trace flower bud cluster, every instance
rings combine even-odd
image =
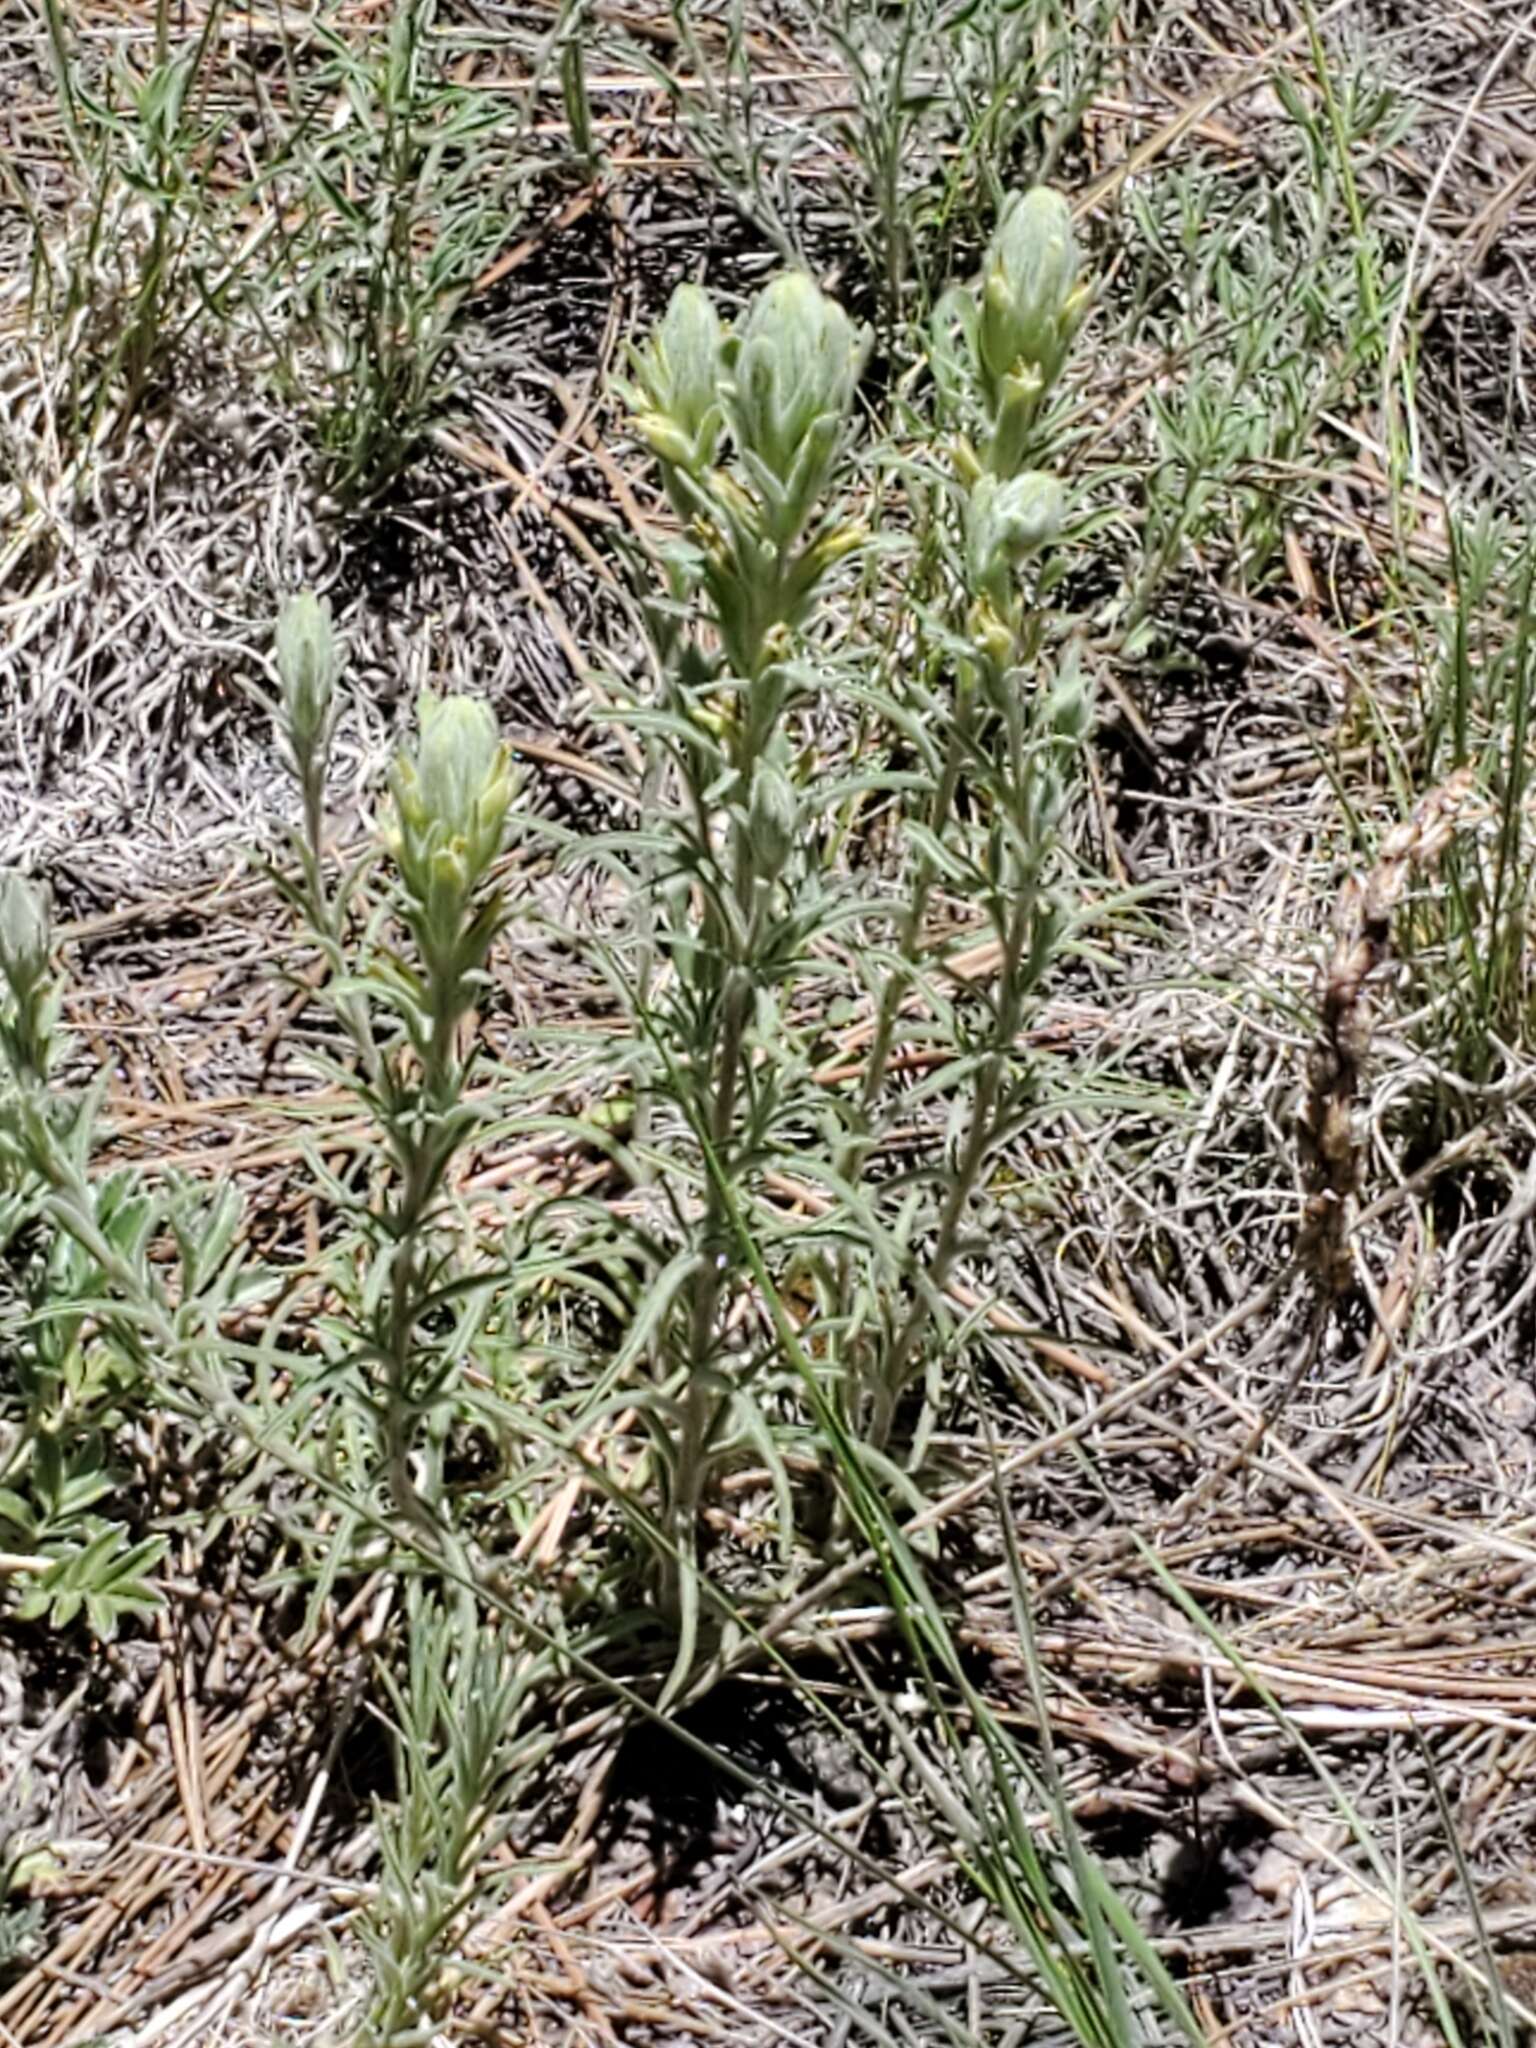
[[[282,688],[282,706],[287,735],[301,774],[323,758],[329,746],[335,684],[339,661],[329,602],[306,590],[286,602],[279,613],[275,638],[275,656]]]
[[[445,944],[455,940],[471,897],[502,849],[513,792],[513,777],[508,750],[500,741],[494,715],[484,703],[460,695],[440,699],[424,691],[420,706],[420,733],[416,756],[401,755],[390,772],[396,817],[385,839],[409,891]]]
[[[775,279],[755,298],[742,324],[727,339],[721,352],[726,374],[722,395],[741,463],[759,498],[766,535],[780,548],[790,548],[804,530],[825,487],[850,416],[857,384],[868,354],[869,336],[857,330],[841,307],[825,296],[807,274],[790,272]]]
[[[40,885],[15,869],[0,870],[0,974],[12,1000],[0,1008],[0,1047],[13,1072],[41,1080],[46,1074],[57,998],[50,984],[51,921],[47,896]]]
[[[622,389],[640,436],[661,462],[669,497],[699,553],[699,574],[716,617],[728,671],[750,683],[770,661],[783,659],[783,637],[800,624],[829,568],[863,538],[859,531],[839,524],[822,503],[846,435],[871,338],[805,274],[790,271],[769,282],[733,329],[723,326],[707,293],[692,284],[679,287],[645,345],[631,352],[632,379]]]
[[[1025,560],[1058,537],[1065,507],[1062,484],[1047,472],[1028,471],[1002,482],[985,472],[972,487],[967,504],[967,563],[972,591],[988,595],[1001,608],[1008,602],[1016,573]]]
[[[24,1003],[47,973],[50,947],[50,923],[46,898],[40,886],[17,870],[0,870],[0,969],[18,1005]]]
[[[1028,465],[1041,403],[1058,377],[1089,304],[1089,287],[1079,277],[1079,256],[1069,207],[1060,193],[1038,186],[1008,201],[988,250],[979,289],[951,294],[937,327],[934,366],[941,387],[982,421],[978,452],[965,440],[956,450],[965,502],[966,573],[972,598],[970,626],[973,643],[994,670],[1016,659],[1024,616],[1018,576],[1023,564],[1058,536],[1064,515],[1064,491],[1054,476]]]
[[[715,460],[723,424],[721,396],[723,329],[711,297],[699,286],[684,283],[674,293],[665,314],[642,349],[632,351],[633,385],[626,390],[637,431],[650,449],[665,464],[697,477]]]
[[[1013,197],[1005,209],[987,253],[974,328],[974,360],[990,430],[987,467],[1000,476],[1011,476],[1022,466],[1040,406],[1057,379],[1090,303],[1090,288],[1078,278],[1079,258],[1070,210],[1063,196],[1047,187],[1037,187]]]

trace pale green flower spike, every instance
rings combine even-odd
[[[967,511],[968,558],[973,589],[984,591],[1001,608],[1011,600],[1013,579],[1022,561],[1056,538],[1063,522],[1065,500],[1061,483],[1047,472],[1029,471],[1000,482],[989,473],[980,477],[971,491]]]
[[[978,343],[983,372],[994,381],[1036,373],[1046,388],[1057,378],[1086,306],[1087,290],[1078,283],[1079,260],[1070,209],[1064,197],[1047,187],[1036,187],[1015,198],[1007,207],[989,249],[984,275]]]
[[[781,549],[792,545],[804,527],[824,487],[844,433],[870,345],[869,330],[856,328],[841,307],[824,295],[809,274],[790,271],[773,280],[754,300],[743,322],[724,344],[726,370],[725,403],[741,460],[762,499],[767,538]]]
[[[628,393],[639,433],[658,458],[692,474],[705,469],[714,459],[721,430],[720,391],[723,330],[709,293],[694,284],[683,284],[674,291],[665,314],[644,348],[630,351],[635,383]]]
[[[388,836],[391,851],[412,893],[447,925],[457,920],[467,899],[501,851],[513,790],[510,761],[492,713],[484,703],[460,695],[442,699],[423,691],[419,708],[420,736],[415,758],[400,756],[391,775],[398,825]]]
[[[40,886],[15,869],[0,870],[0,967],[18,1003],[24,1006],[47,973],[50,948],[50,920],[46,895]]]
[[[692,285],[679,288],[645,346],[631,352],[634,381],[622,386],[637,432],[663,464],[663,483],[686,538],[669,565],[672,596],[685,604],[701,586],[714,611],[728,672],[754,681],[791,651],[792,637],[830,567],[863,539],[862,529],[839,524],[821,501],[846,434],[870,339],[804,272],[782,274],[758,293],[735,331],[725,332],[707,294]],[[755,712],[745,722],[755,734],[767,726]],[[720,453],[728,427],[733,459]]]
[[[1058,377],[1090,302],[1090,287],[1078,277],[1079,257],[1069,204],[1058,192],[1037,186],[1009,202],[988,249],[976,319],[974,354],[993,430],[988,466],[999,476],[1013,475],[1025,457],[1030,432],[1042,401]]]
[[[283,692],[283,707],[291,742],[302,765],[326,742],[338,664],[338,655],[329,601],[305,590],[286,602],[279,613],[275,637],[275,655]]]
[[[799,823],[799,802],[795,789],[783,770],[773,763],[760,761],[754,771],[748,817],[748,842],[757,873],[770,879],[782,871],[793,850]]]

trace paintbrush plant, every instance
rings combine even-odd
[[[700,289],[682,286],[649,341],[634,353],[626,393],[637,430],[660,461],[664,486],[684,533],[667,557],[668,597],[651,611],[663,680],[659,705],[633,714],[652,741],[647,787],[656,794],[656,825],[627,849],[640,852],[659,967],[653,978],[643,963],[629,994],[653,1056],[644,1063],[648,1095],[680,1112],[694,1147],[684,1253],[674,1314],[652,1353],[658,1383],[644,1403],[661,1484],[667,1599],[682,1622],[685,1666],[697,1616],[696,1528],[709,1474],[752,1442],[774,1467],[783,1525],[788,1497],[767,1419],[753,1400],[751,1359],[738,1356],[726,1330],[735,1300],[733,1220],[771,1153],[770,1130],[785,1113],[784,1076],[769,1051],[779,1033],[778,1005],[826,912],[803,852],[804,801],[796,779],[794,723],[821,685],[805,632],[833,569],[861,545],[862,531],[842,516],[833,478],[846,448],[869,337],[804,273],[773,279],[730,331]]]
[[[133,1494],[123,1491],[120,1517],[109,1513],[123,1486],[110,1452],[114,1435],[150,1405],[195,1427],[224,1418],[229,1405],[220,1369],[221,1322],[260,1294],[264,1281],[242,1246],[242,1206],[237,1192],[165,1173],[152,1188],[135,1170],[92,1170],[105,1077],[81,1091],[62,1084],[61,984],[53,972],[50,913],[43,889],[17,872],[0,873],[0,1171],[0,1319],[10,1368],[0,1406],[0,1548],[25,1563],[16,1614],[65,1628],[82,1615],[97,1637],[111,1637],[121,1621],[159,1605],[152,1575],[168,1544],[162,1536],[135,1536]]]
[[[911,1291],[907,1306],[892,1314],[889,1284],[858,1278],[847,1256],[822,1311],[858,1337],[849,1344],[842,1389],[852,1435],[883,1464],[904,1396],[926,1369],[934,1330],[951,1320],[945,1293],[962,1252],[991,1159],[1026,1115],[1034,1086],[1015,1049],[1031,1001],[1069,933],[1073,915],[1062,882],[1061,834],[1091,709],[1076,655],[1041,596],[1038,565],[1061,532],[1067,499],[1056,476],[1025,465],[1039,451],[1038,418],[1088,306],[1066,201],[1041,187],[1010,201],[987,254],[980,288],[952,290],[935,315],[930,360],[938,420],[950,426],[947,473],[940,455],[916,464],[933,485],[938,547],[948,578],[912,627],[926,658],[899,664],[885,691],[898,730],[919,736],[924,766],[908,823],[910,855],[894,947],[872,951],[874,1023],[855,1116],[836,1160],[840,1180],[858,1181],[896,1109],[889,1092],[899,1031],[918,1000],[955,1046],[950,1082],[961,1089],[936,1186],[937,1208],[905,1212],[897,1238]],[[996,973],[979,1006],[956,1000],[927,932],[938,888],[981,913],[996,952]],[[930,1399],[911,1431],[905,1464],[921,1462],[937,1403]]]
[[[1080,262],[1070,208],[1059,192],[1037,186],[1009,200],[989,246],[978,287],[953,287],[941,300],[933,319],[931,360],[945,412],[963,428],[956,455],[964,474],[985,470],[1004,480],[1018,474],[1034,456],[1042,407],[1059,378],[1071,346],[1091,304],[1091,287],[1079,275]]]
[[[804,273],[774,279],[728,329],[705,292],[684,285],[633,362],[624,393],[682,531],[663,555],[667,589],[649,608],[660,692],[629,714],[648,740],[645,829],[624,839],[644,935],[613,975],[635,1018],[639,1155],[670,1201],[681,1237],[643,1316],[653,1383],[634,1404],[651,1429],[665,1598],[680,1626],[679,1674],[692,1658],[702,1589],[700,1532],[717,1478],[749,1461],[765,1471],[781,1555],[797,1530],[791,1465],[803,1469],[829,1419],[898,1493],[921,1446],[892,1455],[903,1395],[926,1370],[991,1159],[1018,1125],[1030,1091],[1014,1050],[1031,1001],[1068,928],[1058,850],[1089,706],[1075,662],[1053,654],[1032,574],[1064,522],[1064,494],[1056,478],[1026,466],[1036,419],[1086,305],[1066,206],[1053,194],[1028,194],[1008,210],[940,382],[946,416],[973,424],[981,451],[957,434],[945,468],[920,449],[901,473],[932,477],[950,572],[945,594],[932,606],[890,591],[909,650],[899,673],[879,679],[877,650],[848,635],[826,602],[835,566],[863,549],[867,536],[843,511],[856,390],[869,342]],[[938,999],[970,1098],[937,1170],[893,1215],[864,1172],[907,1102],[887,1085],[908,1001],[933,997],[928,911],[938,884],[975,905],[995,937],[999,966],[978,1020],[947,994]],[[867,935],[860,956],[876,965],[871,1045],[861,1086],[832,1092],[817,1082],[802,1023],[836,985],[829,965],[850,925]],[[828,833],[835,810],[882,792],[906,811],[910,852],[893,893],[831,863]],[[886,726],[865,738],[871,759],[818,778],[814,734],[827,715],[833,682]],[[764,1294],[794,1272],[818,1294],[815,1384],[784,1352]],[[791,1173],[825,1191],[821,1226],[786,1223],[770,1182]],[[921,741],[921,768],[893,776],[884,762],[905,733]],[[858,1276],[847,1245],[877,1243],[881,1277]]]
[[[380,833],[399,880],[390,906],[411,945],[405,949],[370,934],[330,996],[336,1015],[354,1045],[357,1063],[334,1074],[376,1118],[393,1185],[364,1220],[376,1254],[363,1286],[357,1363],[365,1369],[360,1398],[377,1428],[392,1504],[421,1539],[462,1573],[463,1549],[440,1505],[442,1452],[452,1420],[453,1347],[431,1334],[434,1317],[451,1299],[451,1169],[482,1115],[469,1093],[477,1048],[467,1040],[469,1017],[487,988],[490,953],[510,914],[506,894],[492,873],[508,839],[514,789],[510,760],[489,707],[472,699],[422,693],[417,745],[397,757],[391,772],[391,806]],[[289,692],[290,746],[303,777],[305,729],[319,729],[319,717],[301,693]],[[292,722],[295,704],[309,727]]]

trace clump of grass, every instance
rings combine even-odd
[[[108,433],[123,434],[148,400],[165,398],[196,337],[245,384],[264,382],[308,418],[334,494],[354,507],[376,504],[419,454],[429,433],[457,403],[460,311],[475,281],[514,232],[533,162],[523,131],[533,94],[516,103],[463,77],[475,47],[439,22],[435,0],[396,0],[383,24],[352,32],[322,10],[299,47],[285,44],[286,92],[243,96],[232,84],[219,4],[179,43],[166,8],[157,9],[151,63],[142,73],[124,56],[104,84],[94,76],[79,28],[50,6],[48,45],[76,197],[60,222],[15,188],[32,215],[32,308],[61,388],[52,413],[78,457]]]
[[[1411,993],[1423,1007],[1419,1038],[1438,1070],[1422,1095],[1421,1135],[1432,1142],[1479,1118],[1487,1095],[1512,1078],[1536,1042],[1536,970],[1529,935],[1536,862],[1530,823],[1532,718],[1536,705],[1536,547],[1525,524],[1453,510],[1448,523],[1452,572],[1448,593],[1432,589],[1422,647],[1423,681],[1414,706],[1416,730],[1382,717],[1400,788],[1410,775],[1469,774],[1488,798],[1491,813],[1483,831],[1465,836],[1447,857],[1441,886],[1413,898],[1404,916],[1402,943],[1410,961]]]
[[[852,241],[860,292],[876,312],[880,349],[899,353],[922,327],[956,269],[974,259],[1010,191],[1021,178],[1056,178],[1101,80],[1121,0],[1058,0],[1011,8],[957,7],[926,0],[889,12],[852,0],[830,6],[790,10],[783,32],[805,51],[826,52],[842,69],[833,117],[811,142],[808,124],[786,119],[739,24],[719,40],[704,35],[687,6],[675,10],[679,55],[675,60],[643,42],[628,52],[668,91],[680,128],[718,188],[786,262],[811,267],[825,259],[829,220],[839,241]],[[807,190],[834,196],[809,217],[801,203]],[[796,177],[814,163],[815,183]]]
[[[1196,565],[1238,605],[1264,596],[1287,575],[1287,537],[1305,530],[1308,504],[1329,472],[1353,460],[1354,446],[1327,425],[1376,393],[1388,322],[1403,285],[1403,267],[1378,206],[1366,198],[1360,181],[1364,165],[1402,140],[1413,118],[1403,99],[1359,70],[1336,77],[1319,50],[1317,78],[1303,82],[1278,68],[1273,83],[1285,116],[1267,140],[1276,165],[1260,204],[1253,175],[1194,157],[1131,183],[1126,196],[1125,324],[1139,347],[1166,363],[1170,374],[1149,377],[1146,404],[1135,416],[1148,445],[1127,482],[1140,504],[1127,589],[1112,611],[1126,657],[1144,657],[1163,648],[1169,627],[1157,622],[1161,593]],[[1354,232],[1339,234],[1340,212],[1348,212]]]
[[[48,43],[77,193],[61,226],[33,214],[31,298],[32,315],[49,338],[63,389],[52,411],[74,450],[81,454],[103,435],[123,432],[148,397],[162,386],[201,321],[216,332],[229,318],[249,252],[239,225],[249,185],[225,172],[226,123],[213,79],[220,57],[221,5],[211,6],[196,34],[175,47],[167,9],[158,10],[150,67],[140,75],[124,57],[104,83],[87,76],[72,27],[50,0]]]
[[[325,21],[316,29],[325,57],[304,81],[303,106],[274,179],[274,203],[291,204],[295,223],[282,239],[273,340],[284,384],[311,417],[336,493],[353,504],[373,504],[405,471],[455,400],[459,312],[475,280],[515,231],[524,187],[534,168],[519,127],[523,119],[502,95],[456,76],[457,43],[438,21],[435,0],[397,0],[385,31],[358,38]],[[343,118],[321,118],[339,105]]]

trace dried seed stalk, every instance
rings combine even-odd
[[[1368,983],[1390,957],[1392,920],[1413,875],[1432,868],[1467,821],[1473,806],[1474,773],[1464,766],[1423,796],[1409,817],[1386,836],[1377,862],[1365,877],[1351,876],[1340,892],[1334,915],[1335,942],[1320,972],[1320,1027],[1308,1057],[1306,1098],[1298,1123],[1298,1145],[1305,1197],[1297,1254],[1329,1301],[1346,1291],[1354,1277],[1347,1233],[1351,1207],[1359,1186],[1362,1146],[1355,1116],[1374,1019]]]

